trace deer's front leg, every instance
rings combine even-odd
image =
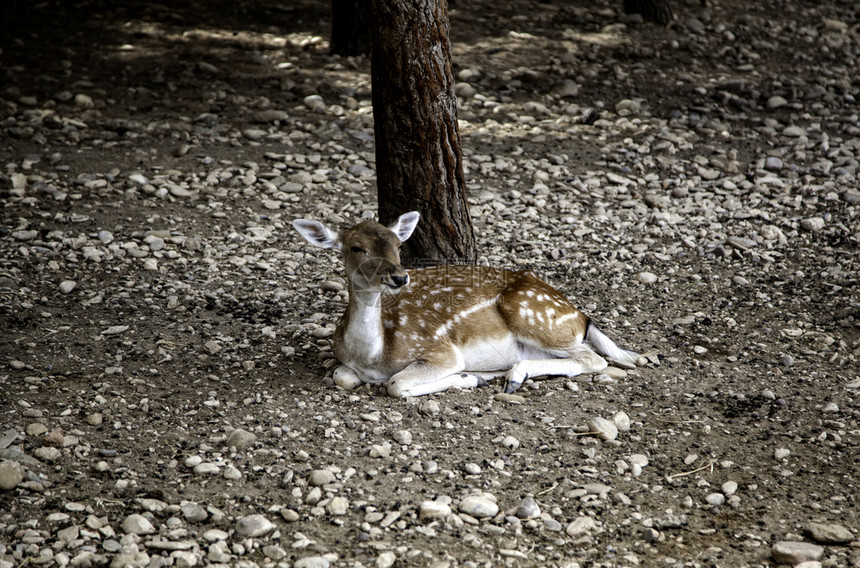
[[[363,382],[356,372],[351,369],[351,368],[344,365],[340,365],[334,370],[332,378],[335,384],[336,385],[346,390],[350,390],[356,388],[362,384]]]
[[[462,357],[455,348],[441,349],[435,353],[425,354],[423,358],[410,364],[405,368],[391,377],[387,385],[388,394],[396,397],[419,396],[444,391],[451,388],[473,388],[487,384],[483,377],[470,373],[464,372],[464,362]]]

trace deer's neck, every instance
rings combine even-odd
[[[350,281],[349,286],[349,302],[344,320],[343,340],[345,349],[352,357],[367,363],[378,361],[383,352],[384,342],[382,318],[382,293],[377,290],[356,290]]]

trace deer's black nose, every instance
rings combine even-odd
[[[391,278],[393,284],[397,287],[401,287],[406,285],[408,281],[408,275],[401,275],[403,276],[396,275],[392,275]]]

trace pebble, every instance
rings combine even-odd
[[[397,559],[395,553],[390,551],[385,551],[380,554],[377,558],[375,564],[376,568],[391,568],[395,563]]]
[[[644,271],[637,274],[636,278],[640,283],[647,284],[651,284],[656,283],[658,279],[657,275],[651,272]]]
[[[257,437],[254,433],[241,429],[236,429],[231,432],[228,437],[225,444],[228,447],[234,447],[239,451],[247,449],[257,442]]]
[[[517,450],[520,446],[520,441],[516,438],[512,436],[508,435],[503,438],[501,442],[502,446],[511,451]]]
[[[77,282],[73,280],[65,280],[60,283],[59,288],[62,293],[67,294],[73,291],[77,285]]]
[[[791,453],[789,449],[783,448],[779,448],[774,451],[774,457],[779,460],[787,458]]]
[[[410,445],[412,442],[412,434],[407,430],[398,430],[394,436],[395,441],[402,445]]]
[[[818,545],[803,542],[787,541],[781,541],[774,544],[771,551],[773,559],[778,563],[794,565],[809,561],[816,561],[820,560],[824,553],[824,548]]]
[[[421,503],[419,507],[419,517],[422,519],[444,519],[451,515],[452,511],[449,505],[443,502],[426,500]]]
[[[321,556],[310,556],[301,558],[293,564],[293,568],[330,568],[330,562],[325,558]]]
[[[631,421],[628,415],[623,411],[619,411],[612,417],[612,422],[620,433],[625,433],[630,431],[631,427]]]
[[[193,473],[196,475],[215,475],[219,473],[220,469],[219,465],[215,463],[205,462],[197,465],[193,468]]]
[[[330,500],[326,507],[327,512],[331,515],[336,516],[342,516],[348,513],[350,504],[349,500],[343,497],[337,496]]]
[[[222,475],[225,479],[230,480],[237,480],[242,478],[242,473],[239,469],[232,465],[227,465],[223,470]]]
[[[769,97],[766,103],[767,108],[772,109],[776,109],[784,106],[788,104],[788,101],[784,97],[777,95]]]
[[[124,519],[122,526],[123,531],[128,534],[141,535],[145,535],[152,534],[156,532],[155,528],[148,519],[139,514],[131,514]]]
[[[842,525],[833,523],[810,523],[807,527],[807,531],[812,539],[818,543],[831,545],[848,544],[855,540],[854,534],[847,528]]]
[[[474,463],[469,462],[469,463],[464,464],[463,468],[466,474],[471,475],[475,475],[480,474],[482,470],[480,466]]]
[[[336,478],[332,471],[326,469],[324,470],[315,470],[310,474],[308,482],[313,486],[324,486],[334,482]]]
[[[499,507],[495,498],[491,494],[484,493],[479,495],[470,495],[461,500],[459,507],[459,511],[476,518],[483,518],[495,516],[499,511]]]
[[[717,506],[722,505],[725,501],[725,495],[722,493],[711,493],[706,496],[706,502],[713,506]]]
[[[180,504],[180,511],[185,519],[190,522],[203,522],[208,518],[208,514],[204,507],[197,503],[191,502]]]
[[[240,536],[252,538],[256,538],[267,534],[275,529],[275,525],[263,515],[259,514],[253,514],[237,519],[235,527],[236,531]]]
[[[591,516],[581,516],[568,524],[565,531],[567,535],[573,538],[581,537],[597,527],[596,521]]]
[[[516,516],[521,520],[539,518],[541,515],[541,511],[539,506],[533,497],[528,496],[523,499],[516,509]]]
[[[783,162],[780,158],[771,156],[766,158],[765,163],[765,169],[773,171],[779,171],[783,169]]]
[[[812,217],[801,220],[801,225],[804,230],[811,232],[817,232],[823,229],[825,225],[824,219],[820,217]]]
[[[721,485],[721,489],[722,493],[726,496],[731,496],[735,494],[738,488],[738,484],[735,482],[730,480],[725,482]]]
[[[11,490],[24,480],[24,469],[17,461],[7,460],[0,460],[0,490]]]
[[[587,426],[589,431],[594,433],[601,439],[605,441],[610,441],[614,440],[618,437],[619,431],[616,425],[612,421],[599,417],[593,417],[587,420]]]

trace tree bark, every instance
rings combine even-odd
[[[673,20],[673,13],[668,0],[624,0],[625,13],[630,14],[636,13],[641,14],[645,21],[654,22],[662,25],[666,25]]]
[[[371,49],[371,35],[368,19],[368,0],[331,0],[332,20],[330,49],[332,53],[344,56],[365,55],[369,54]]]
[[[423,217],[413,235],[403,246],[403,257],[407,263],[473,263],[477,257],[477,249],[466,197],[450,44],[446,0],[371,0],[372,55],[371,60],[372,96],[375,130],[377,179],[380,221],[388,225],[404,212],[417,209]]]

